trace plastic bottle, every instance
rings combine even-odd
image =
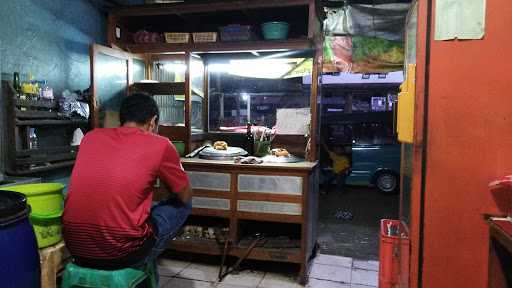
[[[45,100],[54,100],[53,89],[48,85],[46,80],[45,79],[42,83],[40,90],[40,99]]]
[[[16,91],[19,94],[21,91],[20,77],[19,72],[14,72],[13,75],[13,87]]]
[[[38,142],[37,136],[35,132],[35,128],[29,128],[28,147],[30,149],[39,149]]]

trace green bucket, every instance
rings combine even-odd
[[[36,235],[38,247],[41,248],[53,245],[61,241],[62,239],[61,226],[62,228],[61,219],[63,208],[63,193],[64,185],[57,183],[42,183],[38,184],[28,184],[5,187],[1,188],[4,190],[18,192],[23,194],[27,197],[27,201],[31,208],[30,219]]]
[[[173,144],[181,157],[185,156],[185,142],[181,141],[172,141]]]

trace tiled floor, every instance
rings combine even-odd
[[[244,271],[236,275],[229,275],[220,283],[216,282],[219,266],[165,259],[161,259],[159,263],[160,283],[160,287],[167,288],[300,288],[304,287],[295,282],[294,275],[290,275],[285,273],[256,271]],[[377,261],[362,261],[344,257],[325,255],[318,255],[315,259],[311,270],[309,284],[305,287],[312,288],[368,288],[377,287],[378,283],[378,269],[379,265]]]

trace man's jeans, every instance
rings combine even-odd
[[[150,217],[152,225],[156,229],[155,234],[156,242],[149,254],[144,260],[134,266],[134,268],[138,268],[140,269],[144,267],[148,264],[152,265],[161,253],[167,249],[170,240],[176,236],[185,222],[191,211],[191,202],[185,204],[176,198],[171,196],[172,199],[165,200],[154,204],[151,210]]]

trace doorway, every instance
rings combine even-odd
[[[318,241],[321,253],[341,256],[364,260],[379,260],[380,219],[397,219],[408,225],[410,185],[411,180],[404,168],[411,158],[411,144],[398,143],[396,131],[396,103],[399,99],[400,87],[407,75],[404,67],[416,63],[417,2],[399,1],[385,5],[351,2],[341,7],[327,8],[328,13],[326,42],[324,46],[324,69],[320,114],[322,148],[320,152],[321,186]],[[343,177],[332,177],[334,149],[344,154],[349,163]],[[372,9],[380,9],[380,13],[372,14]],[[328,18],[342,20],[336,22]],[[362,14],[371,17],[365,19]],[[339,178],[344,182],[340,186]]]
[[[322,253],[368,260],[378,260],[379,256],[378,245],[379,219],[398,219],[399,206],[400,144],[398,143],[394,127],[394,109],[400,84],[404,81],[402,71],[380,75],[346,74],[324,75],[321,108],[321,148],[320,152],[321,186],[319,225],[319,243]],[[341,172],[338,163],[343,156],[348,160],[347,167]]]

